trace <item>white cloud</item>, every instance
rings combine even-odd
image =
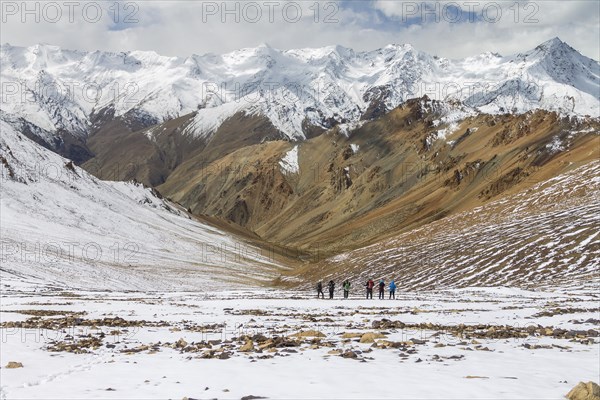
[[[509,54],[527,50],[556,35],[589,57],[600,60],[600,20],[599,1],[520,1],[518,22],[514,22],[516,1],[502,2],[478,0],[479,6],[475,7],[478,22],[451,23],[441,17],[439,23],[432,22],[431,17],[422,24],[416,24],[420,16],[412,11],[410,23],[402,18],[411,7],[406,1],[379,1],[357,6],[345,2],[321,1],[318,16],[313,2],[283,1],[272,7],[268,1],[249,2],[258,6],[262,15],[255,24],[247,20],[256,19],[257,6],[248,6],[248,2],[229,2],[225,7],[236,12],[227,14],[221,2],[179,1],[175,2],[120,2],[118,19],[115,13],[114,3],[92,2],[81,3],[74,13],[74,22],[69,22],[66,7],[62,7],[63,15],[56,23],[45,22],[43,17],[38,24],[20,9],[14,14],[5,4],[15,4],[20,8],[23,2],[2,2],[3,20],[1,31],[3,42],[26,46],[41,42],[50,43],[73,49],[121,51],[130,50],[153,50],[160,54],[184,56],[209,52],[222,53],[243,47],[251,47],[266,42],[277,48],[319,47],[324,45],[339,44],[359,50],[373,49],[391,43],[410,43],[420,50],[446,57],[458,58],[490,51]],[[86,3],[102,4],[104,17],[94,24],[83,17],[82,10]],[[486,22],[481,14],[484,7],[488,7],[487,19],[495,18],[495,3],[502,9],[502,17],[495,23]],[[468,2],[441,1],[439,8],[455,2],[466,10]],[[535,11],[536,23],[525,23],[525,18]],[[129,23],[123,20],[130,13],[139,22]],[[301,7],[302,18],[295,22],[297,6]],[[412,6],[422,7],[424,2],[414,2]],[[338,21],[327,23],[323,20],[328,17]],[[237,12],[239,22],[234,21]]]

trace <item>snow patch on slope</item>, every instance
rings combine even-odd
[[[283,172],[289,174],[297,174],[300,170],[298,158],[298,144],[292,148],[292,149],[285,153],[284,157],[280,160],[279,164]]]

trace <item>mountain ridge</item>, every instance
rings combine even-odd
[[[524,53],[503,57],[486,54],[454,60],[429,55],[408,44],[390,45],[375,50],[358,52],[341,46],[284,50],[263,46],[242,49],[220,55],[210,54],[181,57],[166,57],[151,51],[110,52],[69,50],[50,45],[36,45],[28,47],[1,45],[2,80],[8,85],[2,100],[3,111],[26,120],[49,132],[65,131],[80,137],[90,134],[93,114],[112,107],[116,118],[130,114],[144,116],[150,125],[193,113],[196,119],[187,132],[192,135],[211,136],[224,120],[238,113],[265,116],[287,140],[304,140],[311,130],[323,131],[339,124],[354,123],[373,115],[369,110],[380,108],[382,112],[388,112],[409,99],[424,96],[439,100],[460,101],[474,113],[521,113],[540,108],[565,114],[600,117],[600,63],[580,54],[558,38],[554,38]],[[51,87],[59,88],[65,93],[52,93]],[[90,95],[84,91],[87,86],[96,92]],[[37,82],[42,82],[42,88],[34,87]]]

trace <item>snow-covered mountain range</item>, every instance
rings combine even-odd
[[[228,118],[238,113],[265,116],[286,137],[298,141],[306,137],[307,127],[328,128],[338,124],[352,124],[378,116],[410,99],[422,96],[461,104],[461,109],[474,113],[520,113],[539,108],[574,115],[600,117],[600,63],[582,55],[558,38],[554,38],[529,51],[509,56],[487,53],[457,61],[429,55],[408,45],[390,45],[373,51],[357,52],[340,46],[282,51],[263,45],[221,55],[209,54],[184,57],[164,57],[153,52],[133,51],[120,53],[75,51],[44,44],[19,48],[5,43],[0,49],[2,92],[1,108],[3,119],[26,124],[47,142],[61,131],[84,138],[93,127],[94,117],[108,110],[116,117],[123,116],[141,121],[148,126],[180,116],[195,113],[186,131],[196,136],[209,136]]]

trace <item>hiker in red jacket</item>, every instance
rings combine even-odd
[[[367,291],[367,299],[372,299],[373,297],[373,289],[375,285],[372,279],[369,279],[366,285]]]

